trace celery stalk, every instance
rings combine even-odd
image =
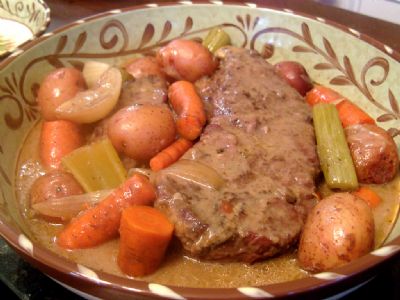
[[[209,49],[210,52],[215,53],[215,51],[224,46],[232,44],[231,43],[230,37],[222,28],[218,27],[214,27],[216,28],[211,29],[204,40],[202,44]]]
[[[322,170],[327,184],[330,188],[346,190],[356,189],[358,185],[357,177],[354,165],[341,122],[335,105],[325,103],[321,103],[313,106],[313,114],[314,126],[317,142],[317,150]]]
[[[126,171],[116,151],[112,145],[109,139],[103,139],[96,142],[79,148],[71,152],[62,159],[62,163],[65,169],[71,172],[86,192],[91,192],[104,189],[111,189],[120,185],[126,178]]]

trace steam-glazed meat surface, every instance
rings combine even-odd
[[[228,48],[217,72],[210,78],[200,80],[197,85],[198,90],[206,104],[209,122],[197,144],[186,153],[183,159],[195,160],[214,168],[226,182],[220,190],[214,190],[166,173],[160,172],[156,180],[158,195],[156,206],[168,215],[175,224],[175,231],[183,246],[191,255],[207,259],[220,259],[239,260],[250,262],[275,255],[287,249],[297,241],[309,209],[314,205],[315,178],[319,171],[319,166],[316,150],[314,133],[311,121],[311,111],[299,94],[276,75],[271,65],[256,53],[244,49]]]

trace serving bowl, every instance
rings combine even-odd
[[[392,259],[400,256],[400,220],[396,222],[384,245],[369,254],[342,267],[298,280],[261,286],[239,286],[235,288],[195,288],[171,286],[113,275],[69,261],[51,252],[37,242],[21,214],[15,192],[16,168],[19,150],[27,134],[40,118],[35,97],[40,82],[49,71],[62,66],[81,68],[86,60],[95,60],[118,64],[136,55],[152,53],[159,47],[176,38],[202,39],[213,26],[222,26],[229,34],[235,45],[257,50],[271,63],[283,60],[296,60],[303,64],[314,81],[335,89],[367,111],[379,125],[389,131],[399,146],[400,124],[400,86],[396,84],[400,74],[400,55],[392,49],[357,31],[320,18],[299,14],[289,10],[275,10],[252,3],[229,4],[218,1],[200,2],[182,1],[178,3],[151,4],[112,11],[76,22],[21,46],[0,64],[0,233],[11,246],[28,261],[59,282],[87,296],[116,299],[163,297],[177,299],[228,299],[286,297],[325,297],[363,283],[369,279]]]
[[[44,1],[40,0],[5,0],[0,2],[0,41],[3,40],[3,47],[0,46],[0,57],[8,54],[21,44],[33,39],[43,33],[46,29],[50,21],[50,9]]]

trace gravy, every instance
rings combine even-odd
[[[238,262],[228,263],[201,261],[185,256],[179,243],[175,241],[170,247],[163,263],[157,272],[148,276],[140,278],[146,281],[179,286],[191,287],[216,288],[220,287],[257,286],[299,279],[308,276],[308,273],[299,268],[296,257],[296,250],[265,261],[255,263],[250,265]],[[24,144],[21,149],[17,167],[16,188],[17,197],[22,213],[34,239],[47,248],[59,255],[95,270],[99,270],[120,276],[125,276],[119,269],[116,262],[118,251],[118,239],[113,240],[96,247],[89,249],[71,251],[59,248],[55,242],[55,237],[63,228],[63,224],[54,224],[35,216],[28,206],[29,201],[28,196],[29,190],[34,180],[44,173],[43,169],[39,161],[39,142],[41,123],[38,123],[28,135]],[[382,203],[373,211],[376,229],[376,246],[380,245],[385,239],[391,230],[399,209],[399,190],[400,178],[398,175],[392,182],[379,186],[371,186],[383,199]]]

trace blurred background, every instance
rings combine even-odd
[[[400,24],[400,0],[315,0],[317,2],[338,7],[355,12],[377,18],[393,23]]]

